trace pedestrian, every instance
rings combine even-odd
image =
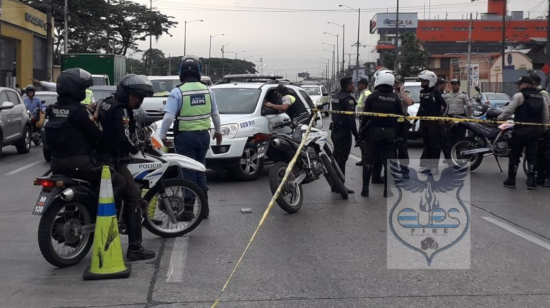
[[[353,137],[355,138],[355,143],[357,146],[358,136],[357,127],[355,119],[355,115],[351,114],[350,115],[334,113],[332,115],[331,131],[332,129],[331,137],[334,147],[334,157],[339,167],[344,175],[346,174],[346,164],[351,152]],[[355,99],[351,95],[355,90],[352,78],[350,77],[345,77],[340,80],[341,90],[332,97],[332,111],[354,112],[356,103]],[[346,187],[348,193],[353,194],[354,191]]]
[[[46,111],[46,107],[44,106],[39,98],[35,97],[35,90],[34,86],[30,85],[25,88],[26,97],[23,100],[24,103],[27,109],[31,114],[35,113],[36,109],[39,109],[44,112]]]
[[[44,88],[49,91],[56,91],[56,86],[58,85],[54,82],[41,81],[37,79],[33,78],[31,78],[31,80],[33,83],[34,84],[38,84]],[[94,84],[92,82],[92,84],[90,86]]]
[[[449,106],[448,116],[456,118],[473,117],[473,109],[470,101],[466,92],[460,90],[461,82],[457,79],[452,79],[450,83],[451,85],[451,92],[447,93],[445,97],[447,102]],[[448,131],[449,140],[452,145],[459,138],[463,138],[466,134],[466,128],[457,124],[453,129]]]
[[[409,169],[408,138],[411,124],[407,119],[402,122],[398,123],[398,127],[397,152],[397,157],[399,160],[404,179],[409,179]],[[406,79],[401,75],[395,76],[394,92],[398,97],[401,103],[403,115],[407,116],[411,115],[408,112],[408,108],[414,104],[414,100],[407,94],[404,84]]]
[[[269,102],[267,102],[263,105],[267,108],[271,108],[281,113],[286,113],[293,122],[295,118],[305,114],[309,114],[304,104],[300,103],[301,102],[295,103],[297,98],[290,94],[290,92],[287,87],[283,84],[279,84],[276,89],[276,94],[281,103],[280,105]]]
[[[535,174],[536,161],[539,141],[543,135],[544,127],[539,124],[547,124],[549,121],[549,110],[544,100],[544,96],[535,87],[533,80],[527,76],[522,76],[517,83],[519,91],[513,98],[512,101],[501,114],[497,120],[508,120],[513,114],[515,122],[531,123],[540,125],[530,125],[516,124],[513,131],[512,146],[511,152],[509,156],[509,161],[508,178],[504,181],[503,186],[510,188],[515,188],[516,184],[516,176],[517,170],[524,148],[528,165],[528,171],[527,188],[530,190],[535,190],[537,186]]]
[[[198,56],[188,55],[182,58],[179,65],[179,77],[182,84],[172,90],[167,100],[164,117],[159,135],[166,145],[170,143],[165,137],[174,120],[174,142],[177,153],[195,160],[205,165],[207,152],[210,147],[210,137],[211,117],[214,124],[214,133],[212,139],[216,139],[216,145],[220,146],[222,142],[221,124],[219,114],[214,95],[207,86],[201,83],[202,64]],[[208,198],[208,190],[206,176],[204,172],[183,169],[181,172],[184,178],[196,183]],[[195,196],[186,195],[184,209],[180,216],[183,221],[190,221],[195,218],[194,211]],[[209,216],[208,200],[205,206],[205,219]]]
[[[537,166],[536,170],[537,180],[537,184],[541,185],[544,187],[550,187],[550,130],[546,130],[539,142],[539,145],[537,153]],[[541,80],[540,76],[533,72],[530,76],[533,81],[534,85],[540,92],[543,96],[549,109],[550,107],[550,94],[540,86]]]
[[[124,212],[129,244],[126,258],[131,261],[153,259],[156,252],[145,249],[142,245],[142,233],[141,222],[143,214],[147,212],[147,203],[141,196],[132,174],[127,167],[127,162],[120,162],[130,158],[130,154],[137,154],[139,150],[132,141],[135,140],[136,126],[133,110],[138,109],[141,105],[145,97],[153,96],[153,87],[149,79],[143,75],[130,74],[123,77],[117,87],[115,95],[102,102],[98,107],[99,121],[105,133],[97,148],[97,156],[102,163],[114,166],[116,171],[123,177],[126,183],[122,191],[122,197],[124,201]]]
[[[95,99],[93,95],[93,91],[89,88],[87,88],[86,91],[86,98],[80,103],[87,107],[93,109],[93,107],[95,104]]]
[[[371,175],[371,169],[376,156],[380,157],[385,170],[387,170],[387,161],[396,158],[395,144],[398,136],[398,123],[397,118],[388,117],[364,116],[361,125],[361,138],[364,149],[363,184],[361,196],[365,197],[369,197],[369,183]],[[394,93],[395,77],[390,71],[384,71],[379,74],[375,82],[375,92],[366,99],[364,112],[403,115],[403,109],[401,101],[397,94]],[[387,198],[387,181],[388,177],[385,173],[384,180],[384,191],[383,196]]]
[[[368,96],[372,94],[371,91],[368,90],[368,86],[369,84],[367,79],[362,78],[359,82],[358,85],[358,90],[360,91],[360,95],[357,104],[357,109],[355,109],[359,112],[362,112],[364,108],[364,103]],[[358,162],[355,164],[358,166],[363,166],[363,160],[362,160]],[[359,116],[359,119],[361,119],[361,116]],[[362,154],[363,158],[364,154]]]
[[[441,131],[440,138],[441,150],[443,153],[445,161],[447,164],[451,165],[452,159],[451,152],[450,131],[454,123],[450,121],[440,121]],[[436,85],[436,89],[440,91],[443,98],[446,102],[448,106],[449,99],[450,95],[446,90],[448,81],[443,78],[438,78]]]
[[[437,77],[433,71],[425,70],[419,74],[418,78],[421,82],[422,89],[420,93],[420,107],[417,115],[427,117],[439,117],[446,116],[448,107],[444,99],[440,90],[436,88]],[[420,161],[427,168],[421,172],[434,175],[438,173],[438,167],[441,149],[441,136],[443,129],[442,121],[432,120],[421,120],[420,127],[423,138],[425,158]]]

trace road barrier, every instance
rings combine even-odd
[[[224,285],[215,302],[210,308],[215,308],[221,302],[221,298],[241,263],[245,255],[248,251],[251,245],[255,239],[260,229],[263,225],[276,201],[280,195],[283,189],[283,187],[288,180],[288,178],[300,154],[301,150],[304,146],[307,140],[311,130],[314,124],[317,119],[317,113],[314,113],[312,119],[304,136],[297,150],[295,155],[288,165],[285,175],[278,188],[271,200],[263,215],[263,216],[258,225],[241,256],[235,266],[232,272]]]

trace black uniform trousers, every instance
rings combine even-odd
[[[115,158],[109,155],[103,154],[98,154],[97,156],[102,163],[107,164],[116,169],[118,175],[123,178],[125,184],[121,191],[122,193],[122,197],[125,203],[125,207],[134,211],[139,207],[140,203],[141,196],[139,191],[135,183],[134,184],[134,179],[127,167],[127,163],[121,163],[117,165]]]
[[[540,140],[542,136],[543,131],[543,127],[533,126],[522,126],[516,125],[514,129],[512,141],[513,145],[509,157],[509,164],[514,167],[513,170],[516,170],[516,167],[519,166],[523,150],[525,149],[528,165],[537,166],[537,153]]]
[[[428,168],[437,168],[440,157],[441,147],[441,138],[442,128],[438,121],[425,121],[421,121],[420,128],[423,137],[425,157],[421,158],[421,165]]]
[[[550,130],[547,130],[544,134],[542,139],[540,139],[537,154],[537,180],[541,182],[546,179],[550,178]]]
[[[345,126],[340,126],[335,124],[332,130],[331,139],[333,142],[334,148],[334,152],[333,154],[336,161],[343,174],[345,175],[346,165],[348,159],[351,152],[352,144],[353,142],[351,130]]]
[[[408,173],[409,160],[410,158],[408,152],[408,140],[411,123],[405,120],[405,122],[399,124],[399,130],[398,128],[399,135],[399,139],[395,147],[396,152],[395,157],[397,157],[401,166],[402,172]],[[372,176],[373,180],[380,180],[382,177],[383,166],[382,161],[380,155],[376,155],[373,162],[372,171]]]
[[[363,170],[363,187],[368,187],[372,172],[374,172],[374,166],[373,166],[378,158],[385,171],[385,186],[387,186],[387,161],[391,159],[395,159],[397,155],[396,154],[395,134],[388,133],[388,139],[383,139],[379,138],[376,140],[369,139],[361,143],[363,148],[363,159],[364,163]],[[388,127],[384,130],[394,130],[396,128]]]

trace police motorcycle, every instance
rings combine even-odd
[[[345,199],[349,198],[348,193],[343,183],[344,177],[335,160],[332,151],[327,143],[328,133],[313,127],[301,151],[294,168],[289,176],[277,201],[281,209],[289,213],[295,213],[299,211],[303,203],[304,197],[302,185],[318,180],[323,174],[331,187]],[[309,122],[315,114],[305,113],[297,117],[292,122],[288,119],[273,126],[274,130],[289,126],[292,131],[290,134],[278,133],[268,134],[256,134],[254,138],[258,144],[258,148],[274,163],[269,172],[269,183],[272,194],[275,194],[284,177],[289,164],[295,154],[307,131]]]
[[[195,229],[204,218],[207,199],[203,191],[193,182],[176,177],[179,168],[205,172],[205,166],[196,161],[181,155],[163,153],[160,149],[164,148],[162,141],[152,128],[142,128],[137,126],[135,145],[140,149],[139,153],[133,155],[128,159],[122,159],[118,161],[128,161],[128,168],[134,177],[135,182],[148,204],[142,223],[151,233],[164,238],[177,237],[188,233]],[[50,264],[61,268],[76,265],[86,256],[92,245],[94,236],[96,215],[99,197],[99,188],[92,186],[89,182],[61,175],[47,175],[52,171],[48,171],[45,175],[34,180],[34,185],[42,187],[39,198],[34,206],[33,215],[41,216],[38,229],[38,245],[43,256]],[[119,229],[124,234],[126,228],[123,217],[124,203],[117,197],[116,204]],[[184,206],[194,205],[193,214],[183,219]],[[97,170],[100,177],[102,167]]]
[[[494,156],[501,171],[503,171],[498,158],[501,157],[508,157],[511,151],[512,145],[512,135],[514,124],[512,123],[500,124],[464,122],[457,124],[466,127],[467,131],[467,136],[460,138],[453,143],[451,151],[452,160],[455,165],[459,165],[470,162],[470,171],[473,171],[479,167],[486,156]],[[475,113],[478,119],[496,121],[498,117],[503,111],[501,108],[494,108],[484,105]]]

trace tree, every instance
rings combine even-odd
[[[170,19],[174,18],[162,14],[158,11],[150,11],[148,7],[128,0],[79,0],[77,1],[69,1],[69,38],[68,47],[70,53],[90,53],[107,52],[126,56],[129,51],[140,52],[137,41],[144,40],[150,35],[156,39],[165,34],[170,35],[169,30],[178,24]],[[52,5],[54,12],[54,28],[57,35],[54,44],[54,52],[57,59],[64,45],[64,21],[62,13],[64,9],[64,0],[52,0]],[[46,13],[46,3],[33,0],[23,0],[21,1],[41,11]]]
[[[414,33],[408,32],[399,36],[402,42],[401,46],[401,54],[399,58],[400,65],[399,74],[408,77],[415,73],[416,73],[426,66],[427,62],[428,53],[421,48],[421,41],[417,39]],[[383,59],[384,66],[390,69],[394,70],[395,54],[393,53],[386,53]]]

